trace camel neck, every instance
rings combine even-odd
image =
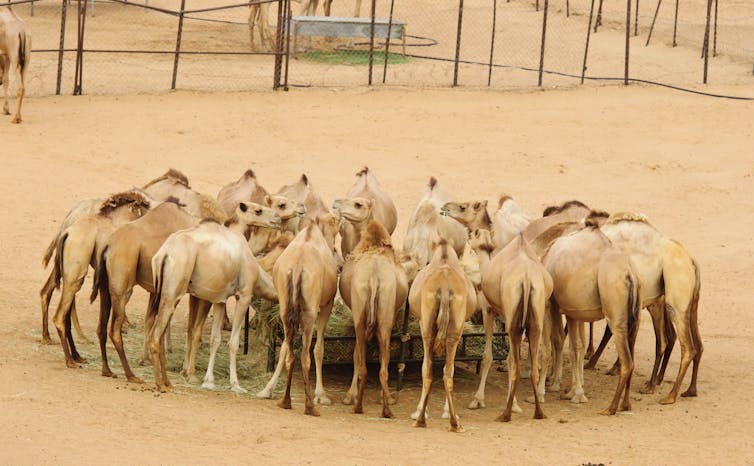
[[[481,216],[473,222],[469,229],[473,231],[477,229],[485,229],[492,232],[492,222],[490,216],[485,208]]]
[[[479,260],[480,272],[484,273],[488,266],[489,266],[491,253],[488,250],[479,248],[481,249],[475,249],[475,251]]]

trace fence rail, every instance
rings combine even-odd
[[[485,86],[503,88],[573,85],[586,82],[640,81],[694,87],[707,82],[729,85],[754,84],[754,46],[749,39],[754,35],[754,4],[746,0],[729,0],[721,9],[717,0],[690,0],[663,8],[662,1],[578,0],[377,0],[365,1],[371,32],[367,38],[309,38],[292,49],[290,21],[294,13],[291,0],[257,0],[219,5],[209,0],[14,0],[6,2],[31,25],[34,49],[28,94],[61,94],[68,87],[74,93],[105,93],[160,92],[168,89],[239,90],[301,86],[336,86],[373,85],[374,66],[382,67],[382,83],[405,86]],[[406,25],[406,53],[386,34],[375,35],[376,18],[390,30],[395,24]],[[258,6],[266,12],[254,31],[249,29],[250,6]],[[352,16],[349,2],[335,2],[333,16]],[[266,33],[273,38],[263,49],[249,47],[257,33],[263,46]]]

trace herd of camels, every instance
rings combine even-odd
[[[680,396],[696,396],[699,365],[703,349],[697,321],[700,282],[698,265],[681,244],[662,235],[643,215],[627,212],[607,214],[574,200],[546,209],[541,218],[530,219],[510,196],[500,196],[497,210],[490,216],[486,199],[455,203],[432,176],[411,216],[402,250],[390,240],[397,223],[396,206],[371,169],[363,168],[344,198],[335,200],[331,210],[314,190],[306,175],[272,195],[262,187],[251,169],[221,190],[216,198],[193,190],[185,175],[173,169],[143,186],[102,199],[80,201],[68,213],[42,259],[52,270],[41,292],[43,343],[51,343],[47,311],[55,288],[62,293],[53,319],[68,367],[77,368],[85,359],[77,352],[72,329],[83,339],[74,304],[90,266],[94,271],[92,302],[99,295],[100,313],[97,329],[103,376],[115,377],[106,357],[108,335],[116,350],[128,382],[143,383],[131,369],[121,338],[127,304],[136,284],[151,294],[145,317],[144,347],[138,363],[152,366],[158,391],[172,390],[165,363],[171,317],[184,294],[189,296],[185,357],[181,374],[188,382],[214,389],[214,366],[230,296],[237,301],[230,315],[230,388],[244,393],[235,369],[243,319],[253,297],[278,302],[284,337],[276,370],[258,397],[271,398],[284,368],[288,375],[280,407],[291,408],[291,383],[294,367],[294,341],[300,336],[306,414],[319,415],[316,405],[331,403],[324,388],[322,369],[326,327],[337,294],[352,311],[355,335],[353,380],[344,401],[361,414],[367,375],[366,344],[376,337],[379,347],[382,417],[393,417],[388,382],[389,344],[397,312],[407,300],[411,315],[419,320],[423,343],[422,392],[413,418],[416,426],[425,426],[434,357],[444,356],[445,416],[454,431],[462,431],[453,398],[454,356],[466,322],[476,311],[482,314],[486,337],[479,387],[469,408],[485,407],[485,384],[492,362],[492,338],[496,314],[504,321],[510,344],[508,397],[499,420],[510,421],[512,412],[522,412],[515,395],[521,376],[522,340],[528,340],[535,419],[544,418],[545,390],[577,403],[587,402],[584,387],[585,357],[593,367],[609,338],[614,336],[618,357],[612,371],[619,375],[615,395],[603,414],[631,409],[629,393],[640,308],[649,310],[656,335],[654,368],[642,392],[652,394],[662,381],[676,338],[681,346],[681,365],[673,387],[659,402],[674,403],[689,366],[693,363],[690,386]],[[204,322],[213,308],[209,363],[203,380],[194,373]],[[597,352],[586,351],[585,324],[605,318],[609,327]],[[562,393],[563,347],[566,333],[570,342],[571,385]],[[314,393],[310,380],[310,345],[316,327]]]

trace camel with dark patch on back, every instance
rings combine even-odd
[[[236,357],[244,315],[249,308],[252,316],[255,312],[250,303],[261,271],[242,234],[252,225],[264,225],[270,227],[279,227],[280,219],[273,210],[254,203],[239,203],[235,215],[223,225],[213,220],[205,220],[195,227],[174,233],[168,237],[152,259],[152,269],[154,297],[151,301],[151,312],[157,313],[148,337],[156,386],[162,392],[172,388],[167,375],[164,335],[178,301],[187,293],[202,301],[215,304],[215,320],[212,331],[211,354],[204,386],[213,386],[213,375],[214,357],[220,342],[220,329],[225,313],[225,303],[230,296],[237,296],[237,301],[232,320],[233,324],[229,345],[230,355],[230,379],[231,389],[238,392],[246,391],[239,384],[236,371]],[[191,374],[201,331],[209,306],[200,306],[188,329],[187,342],[188,363],[187,373]]]
[[[397,212],[394,203],[388,194],[381,185],[373,173],[368,167],[365,167],[356,174],[357,180],[349,191],[346,197],[351,199],[356,198],[365,198],[373,201],[372,211],[373,219],[381,223],[392,236],[397,224]],[[341,250],[343,257],[346,257],[359,241],[358,232],[349,222],[342,223],[340,232],[342,237],[341,244]]]
[[[2,82],[4,99],[3,109],[4,115],[10,115],[8,100],[8,93],[11,73],[15,74],[17,91],[17,109],[11,123],[22,123],[21,112],[22,102],[25,95],[25,78],[31,56],[31,31],[24,21],[9,7],[0,7],[0,82]]]
[[[521,412],[515,397],[517,387],[521,377],[521,369],[519,361],[521,344],[524,333],[528,336],[530,359],[532,364],[531,375],[535,406],[534,419],[545,419],[537,392],[540,377],[546,376],[539,369],[539,351],[546,313],[546,306],[553,289],[552,279],[522,235],[509,242],[499,253],[491,257],[494,247],[488,230],[474,230],[469,243],[481,259],[482,287],[484,293],[492,308],[504,320],[510,346],[509,359],[509,381],[507,403],[503,412],[498,419],[505,422],[510,421],[512,411]],[[484,387],[481,385],[481,400],[484,400]]]
[[[249,169],[236,181],[228,184],[222,188],[217,195],[217,199],[228,216],[232,216],[240,202],[251,202],[259,204],[263,204],[264,198],[268,193],[258,182],[255,174],[253,170]]]
[[[140,217],[150,209],[152,203],[142,194],[134,190],[113,195],[103,203],[98,214],[81,218],[64,231],[57,244],[55,262],[56,281],[61,283],[61,297],[53,320],[58,331],[67,366],[75,369],[84,360],[77,352],[71,333],[71,314],[75,306],[75,295],[81,288],[90,265],[96,269],[96,261],[105,242],[116,227]],[[47,317],[43,310],[43,337],[49,339],[47,328]]]
[[[419,319],[423,344],[422,391],[417,410],[412,416],[416,420],[414,427],[425,427],[427,403],[431,388],[433,356],[445,353],[445,363],[443,371],[447,410],[450,420],[450,429],[456,432],[463,432],[456,412],[453,397],[453,381],[455,353],[463,331],[464,323],[470,316],[476,307],[476,295],[473,286],[463,273],[456,253],[446,240],[440,239],[430,263],[418,273],[410,289],[409,296],[410,311],[413,316]]]
[[[300,329],[302,338],[301,361],[303,374],[305,398],[305,415],[319,415],[314,403],[330,404],[322,380],[322,363],[324,355],[324,333],[332,308],[337,288],[337,263],[332,253],[334,240],[338,230],[338,219],[328,214],[318,218],[298,234],[277,260],[273,268],[273,281],[278,292],[281,319],[284,331],[284,338],[275,372],[264,389],[256,396],[270,399],[284,364],[287,370],[287,377],[285,393],[279,405],[286,410],[291,408],[290,392],[294,366],[293,343]],[[315,360],[316,384],[313,397],[309,381],[310,359],[310,350],[315,321],[317,322],[317,339],[314,351]]]

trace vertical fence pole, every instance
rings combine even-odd
[[[82,95],[83,67],[83,48],[85,25],[87,4],[86,0],[78,0],[78,11],[77,34],[77,50],[75,68],[74,86],[73,95]]]
[[[181,7],[179,15],[179,20],[177,33],[175,54],[171,86],[172,91],[176,88],[177,73],[180,51],[181,45],[183,24],[184,20],[185,2],[187,0],[181,0]]]
[[[634,36],[638,36],[638,27],[639,7],[639,1],[641,0],[636,0],[635,20],[634,29]]]
[[[392,29],[394,8],[394,4],[395,0],[391,0],[389,16],[389,20],[385,47],[385,51],[383,73],[382,83],[385,84],[386,80],[386,74],[388,65],[389,57],[389,51]],[[404,32],[405,35],[405,29]]]
[[[458,83],[458,76],[460,53],[460,49],[462,29],[463,8],[464,0],[459,0],[458,19],[457,31],[456,44],[454,64],[454,68],[453,87],[456,87]]]
[[[675,47],[677,46],[677,30],[678,16],[679,4],[679,0],[676,0],[675,5],[674,23],[673,36],[672,46]]]
[[[591,0],[590,13],[588,23],[584,55],[582,70],[581,79],[581,84],[584,84],[586,69],[587,71],[587,61],[591,30],[594,8],[595,0]]]
[[[491,79],[493,64],[494,47],[495,43],[496,23],[496,18],[497,0],[493,0],[493,7],[492,28],[490,48],[490,54],[488,74],[488,87],[491,86]]]
[[[594,25],[594,31],[596,34],[598,27],[598,26],[602,25],[602,14],[603,0],[600,0],[598,8],[598,10],[596,18]]]
[[[716,57],[717,53],[717,32],[718,10],[718,0],[715,0],[714,21],[713,47],[713,57]]]
[[[67,14],[67,0],[61,0],[62,4],[61,11],[61,17],[60,36],[58,56],[57,78],[56,85],[56,95],[60,95],[61,90],[62,70],[63,56],[64,52],[65,34]]]
[[[274,71],[273,86],[273,90],[279,89],[280,85],[282,69],[283,35],[284,26],[285,24],[283,20],[283,0],[278,0],[278,7],[275,49]]]
[[[707,85],[708,75],[709,49],[709,42],[711,15],[712,0],[707,0],[707,11],[705,31],[705,37],[702,51],[704,59],[703,83]]]
[[[288,92],[289,88],[288,84],[289,70],[290,49],[291,31],[291,22],[292,12],[290,4],[290,0],[284,0],[285,2],[284,6],[286,19],[285,17],[286,30],[285,28],[286,38],[285,61],[284,83],[283,86],[284,91]],[[296,52],[294,49],[294,53]]]
[[[371,86],[372,84],[373,69],[374,55],[374,47],[375,25],[376,4],[376,0],[372,0],[371,5],[370,37],[369,44],[369,50],[368,85]]]
[[[542,87],[543,79],[543,69],[545,49],[546,39],[547,22],[548,12],[548,8],[549,0],[544,0],[544,8],[543,15],[542,32],[541,39],[540,58],[538,78],[538,86]]]
[[[648,46],[650,42],[653,31],[662,1],[663,0],[658,0],[657,6],[652,21],[645,46]]]
[[[625,47],[624,70],[624,85],[628,85],[629,81],[629,71],[630,49],[630,33],[631,11],[631,0],[627,0],[626,13],[626,28]]]

